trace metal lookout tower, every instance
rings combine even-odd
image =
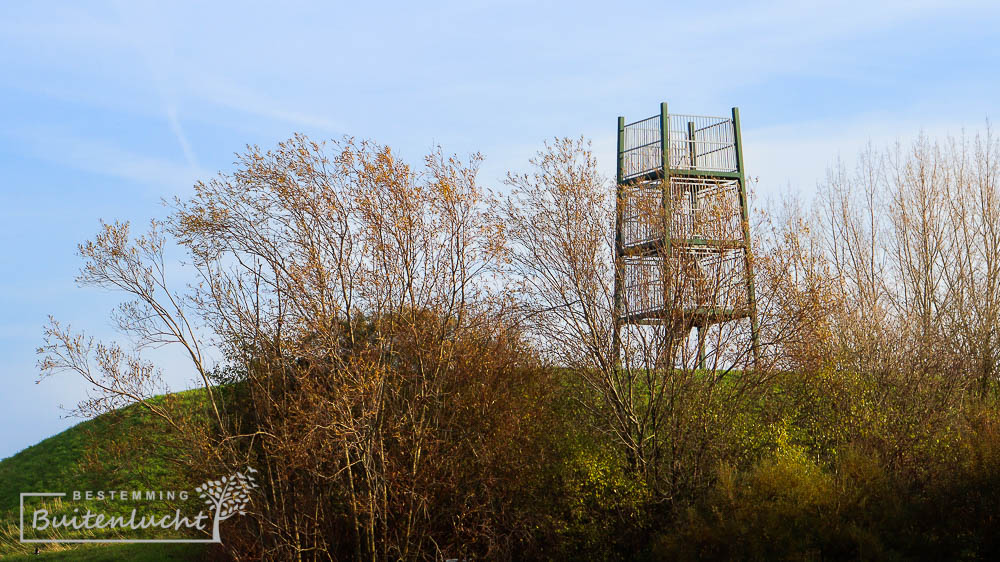
[[[759,345],[743,157],[738,108],[733,108],[730,118],[669,114],[667,102],[660,104],[660,114],[628,124],[622,116],[618,120],[614,343],[620,359],[624,332],[650,326],[659,327],[673,342],[689,337],[692,328],[697,330],[699,367],[704,368],[706,329],[713,324],[749,318],[755,364]]]

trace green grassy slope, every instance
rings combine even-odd
[[[27,556],[34,560],[119,560],[126,559],[175,560],[200,558],[205,548],[200,545],[87,545],[77,548],[51,548],[40,556],[33,556],[34,545],[20,544],[18,538],[19,494],[23,492],[37,492],[78,490],[191,489],[194,484],[187,482],[156,455],[157,437],[165,434],[165,422],[135,405],[78,424],[0,462],[0,558],[17,560]],[[201,391],[194,390],[172,395],[170,400],[178,400],[183,407],[193,407],[200,402]]]
[[[97,545],[45,551],[36,556],[33,549],[20,553],[0,555],[3,562],[29,561],[52,562],[56,561],[91,562],[113,562],[125,560],[136,562],[180,561],[199,560],[205,558],[205,550],[202,545],[192,544],[167,545],[153,544],[124,544],[122,545]]]

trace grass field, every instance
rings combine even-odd
[[[176,561],[199,560],[204,557],[204,548],[200,545],[125,544],[127,545],[95,545],[46,551],[37,556],[33,554],[33,548],[24,553],[2,555],[2,561],[40,561],[107,562],[125,560],[139,562]]]
[[[0,461],[0,557],[4,560],[190,560],[203,558],[204,545],[167,545],[145,544],[105,545],[45,545],[41,556],[34,556],[35,544],[20,544],[18,526],[20,493],[78,490],[168,490],[191,489],[196,483],[186,482],[155,454],[157,436],[164,434],[163,422],[137,407],[133,406],[85,421]],[[199,390],[175,394],[172,398],[194,406],[199,399]]]

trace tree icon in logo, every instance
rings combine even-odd
[[[251,498],[250,492],[254,489],[259,487],[252,474],[258,471],[248,466],[246,473],[237,471],[228,477],[224,476],[218,480],[210,480],[195,488],[201,498],[205,498],[205,504],[215,508],[213,527],[213,542],[221,542],[219,527],[220,523],[236,514],[242,515],[246,513],[245,509]]]

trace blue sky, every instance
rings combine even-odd
[[[848,158],[869,140],[879,144],[982,127],[986,118],[1000,116],[1000,9],[987,2],[704,3],[478,2],[466,0],[452,3],[160,3],[9,3],[0,23],[0,458],[71,425],[58,406],[75,404],[86,389],[69,374],[36,384],[35,352],[48,313],[102,337],[113,337],[107,313],[116,301],[113,294],[75,287],[75,245],[96,232],[99,219],[143,221],[164,214],[160,198],[189,194],[194,181],[231,168],[233,154],[249,143],[268,147],[298,131],[322,139],[350,135],[373,138],[415,159],[435,144],[461,154],[478,151],[487,157],[481,180],[497,187],[506,170],[520,168],[548,137],[586,135],[610,176],[613,171],[616,116],[638,118],[654,114],[663,100],[679,113],[726,114],[732,105],[740,105],[748,173],[759,177],[758,196],[771,197],[790,190],[808,195],[838,154]],[[166,351],[160,359],[168,381],[175,390],[190,386],[193,374]]]

